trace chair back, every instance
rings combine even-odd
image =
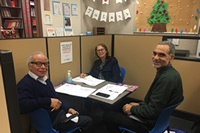
[[[162,111],[161,112],[158,117],[155,124],[154,128],[150,131],[148,132],[151,133],[162,133],[167,129],[168,129],[170,121],[169,120],[171,114],[177,106],[181,104],[184,100],[184,96],[182,100],[180,103],[170,106],[166,108]],[[126,128],[119,126],[119,129],[126,131],[128,131],[130,133],[137,133]]]
[[[156,121],[154,128],[150,131],[148,132],[151,133],[161,133],[165,131],[169,126],[170,121],[169,121],[171,113],[175,110],[175,108],[183,102],[184,98],[184,96],[182,100],[180,103],[179,103],[168,107],[163,110],[160,114]]]
[[[126,70],[122,67],[120,67],[121,74],[121,78],[122,78],[121,82],[123,82],[125,76]]]
[[[60,132],[55,130],[52,126],[51,120],[48,113],[45,109],[41,108],[39,109],[38,109],[35,111],[31,113],[30,114],[30,119],[31,127],[35,129],[37,132],[42,133],[60,133]],[[62,132],[63,133],[70,133],[74,132],[74,131],[79,129],[81,127],[78,127],[74,128],[68,131]]]
[[[45,109],[41,108],[42,109],[37,109],[37,110],[31,113],[30,114],[30,119],[31,127],[35,129],[37,132],[42,133],[60,133],[54,129],[53,129],[51,121],[48,113]]]

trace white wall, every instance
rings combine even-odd
[[[118,3],[117,5],[115,0],[110,0],[109,3],[110,1],[109,5],[105,4],[102,4],[102,0],[96,0],[96,2],[93,2],[93,0],[81,0],[81,10],[82,14],[81,19],[82,20],[81,25],[81,29],[82,33],[85,33],[87,31],[92,31],[93,29],[93,27],[105,27],[106,29],[106,34],[133,34],[135,22],[136,2],[135,0],[127,0],[127,2],[123,1],[123,3]],[[102,12],[113,12],[122,11],[128,8],[130,12],[131,16],[131,18],[129,19],[117,22],[118,21],[112,22],[108,22],[108,18],[107,17],[107,22],[101,22],[99,18],[99,20],[92,19],[92,17],[85,16],[85,12],[88,6],[89,6]]]
[[[93,27],[105,27],[106,29],[106,34],[133,34],[135,22],[135,10],[136,4],[135,0],[127,0],[127,2],[123,1],[123,3],[118,3],[117,5],[115,0],[110,0],[110,1],[109,5],[105,4],[102,4],[102,0],[96,0],[94,3],[93,0],[54,0],[62,3],[77,4],[78,4],[78,12],[79,12],[78,16],[69,16],[71,17],[73,32],[76,35],[84,34],[88,31],[93,31]],[[128,8],[130,12],[131,16],[131,18],[129,19],[117,22],[118,21],[112,22],[108,22],[108,18],[106,22],[101,22],[99,18],[99,20],[92,19],[92,18],[85,15],[85,12],[88,6],[89,6],[102,12],[112,12],[123,11],[123,10]],[[43,25],[43,36],[47,36],[46,28],[55,28],[64,27],[63,20],[63,14],[62,11],[60,16],[53,15],[52,4],[52,0],[50,0],[50,11],[44,11],[44,0],[41,0],[42,23]],[[44,15],[47,13],[52,15],[53,23],[52,25],[45,25],[44,22]]]
[[[41,0],[41,7],[42,19],[43,35],[44,37],[47,36],[46,28],[64,28],[64,19],[63,21],[64,15],[63,17],[62,3],[69,3],[71,7],[71,4],[77,4],[78,6],[78,16],[71,16],[71,8],[70,9],[70,18],[72,23],[72,27],[74,35],[80,35],[81,31],[81,25],[80,18],[81,14],[80,5],[80,0],[54,0],[55,1],[59,1],[61,4],[61,15],[58,16],[54,15],[53,16],[53,11],[52,2],[53,0],[50,0],[50,11],[44,11],[44,0]],[[45,14],[51,14],[52,16],[53,24],[51,25],[45,25],[44,22]]]

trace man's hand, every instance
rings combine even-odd
[[[123,109],[123,112],[127,114],[131,114],[131,110],[130,112],[132,106],[138,106],[140,104],[138,103],[132,102],[128,104],[126,104],[124,105],[122,109]]]
[[[73,114],[79,113],[77,111],[72,108],[71,107],[68,111],[68,113]]]
[[[59,99],[53,98],[51,98],[51,103],[50,107],[51,107],[56,110],[59,109],[62,104],[62,103]]]
[[[131,104],[125,104],[122,109],[123,109],[123,112],[127,114],[131,114],[130,110],[132,106]]]
[[[132,103],[128,103],[133,106],[138,106],[139,104],[140,103],[130,102]]]

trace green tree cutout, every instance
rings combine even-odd
[[[153,24],[153,26],[152,31],[159,32],[166,32],[166,23],[170,23],[171,17],[170,18],[169,13],[167,9],[168,5],[164,0],[157,0],[156,4],[153,7],[153,11],[152,9],[149,19],[148,17],[148,22],[149,24]]]

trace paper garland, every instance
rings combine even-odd
[[[85,15],[91,17],[92,15],[92,19],[94,19],[99,20],[99,16],[100,16],[100,21],[102,21],[107,22],[107,18],[107,16],[109,20],[108,21],[111,22],[115,22],[115,16],[116,14],[116,19],[117,23],[119,21],[123,21],[125,17],[125,19],[131,18],[131,16],[130,12],[128,8],[122,11],[114,12],[109,12],[111,13],[103,12],[102,10],[102,12],[89,6],[88,6],[86,10]],[[101,13],[101,17],[100,15]]]
[[[102,0],[102,4],[109,4],[109,0]]]
[[[102,4],[109,4],[109,0],[102,0]],[[123,2],[123,0],[117,0],[116,0],[116,4],[120,3],[124,3]],[[96,0],[93,0],[93,2],[96,2]],[[126,0],[124,0],[126,2],[128,1]]]

